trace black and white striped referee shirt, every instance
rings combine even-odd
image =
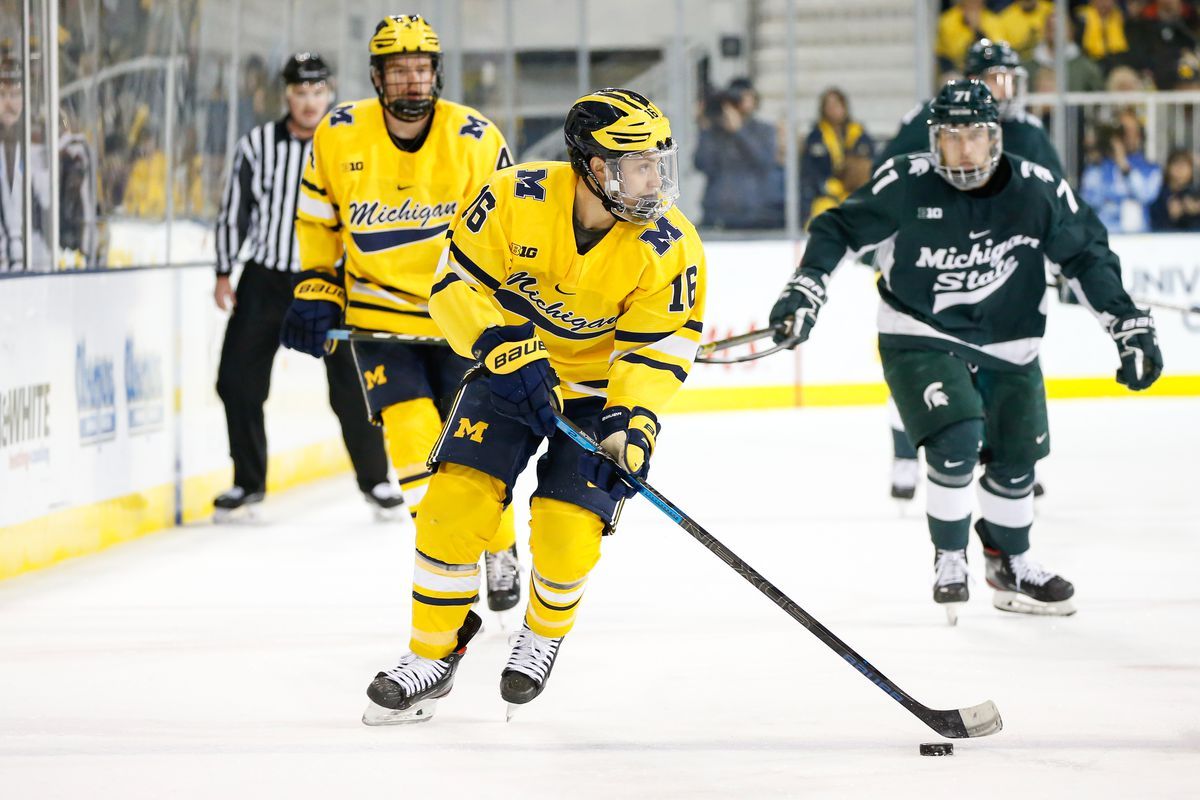
[[[232,169],[225,191],[216,226],[217,275],[229,275],[235,263],[241,259],[283,272],[296,272],[299,268],[299,253],[294,224],[298,191],[305,163],[311,149],[311,140],[300,140],[289,134],[286,117],[254,128],[237,142]]]

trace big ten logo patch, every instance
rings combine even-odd
[[[458,427],[454,434],[454,438],[468,438],[477,443],[482,443],[483,439],[484,433],[489,426],[488,422],[471,422],[467,417],[460,417]]]
[[[349,161],[341,163],[341,170],[344,172],[356,172],[363,171],[364,167],[364,162],[360,160],[358,161]]]
[[[368,371],[364,371],[363,375],[366,385],[368,391],[387,383],[387,378],[385,372],[385,366],[381,364]]]
[[[538,252],[538,248],[534,246],[523,245],[515,243],[510,243],[510,250],[515,256],[523,258],[533,258],[537,256]]]

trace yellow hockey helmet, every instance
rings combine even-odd
[[[577,100],[568,114],[564,129],[564,135],[571,164],[591,191],[603,202],[608,210],[620,219],[641,224],[654,222],[669,210],[679,195],[677,146],[672,137],[669,120],[663,112],[643,95],[627,89],[608,88],[596,91]],[[603,184],[590,167],[592,157],[604,159],[606,168]],[[655,175],[648,180],[634,175],[633,169],[644,171],[652,169]]]
[[[419,120],[427,115],[440,95],[443,80],[442,65],[442,51],[439,38],[432,26],[419,14],[387,16],[378,23],[369,43],[369,47],[372,81],[381,102],[388,111],[399,119],[410,121]],[[428,55],[432,62],[435,76],[427,96],[416,99],[409,97],[388,97],[384,80],[384,63],[390,56]]]

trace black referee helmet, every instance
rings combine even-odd
[[[311,52],[300,52],[290,56],[281,73],[285,84],[314,83],[329,80],[332,76],[332,71],[326,62],[319,54]]]

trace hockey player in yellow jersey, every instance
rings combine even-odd
[[[410,652],[371,681],[364,723],[391,724],[429,719],[437,699],[449,693],[458,663],[480,620],[469,608],[479,592],[478,559],[519,475],[547,436],[547,450],[537,463],[537,487],[531,502],[532,573],[524,623],[501,674],[501,697],[513,707],[536,698],[545,685],[564,636],[570,631],[604,533],[610,531],[620,503],[634,492],[620,480],[611,460],[585,455],[567,436],[555,436],[554,407],[598,439],[606,452],[629,472],[645,477],[659,430],[658,416],[686,378],[701,340],[706,258],[694,228],[677,207],[677,150],[666,116],[644,96],[626,89],[603,89],[577,100],[567,117],[565,136],[571,163],[531,162],[495,172],[454,224],[432,291],[429,310],[457,352],[480,361],[480,375],[459,391],[431,460],[435,470],[417,524]]]
[[[305,167],[297,209],[297,229],[302,269],[280,337],[286,346],[320,357],[326,353],[325,334],[343,318],[351,328],[428,336],[443,335],[428,310],[430,291],[447,230],[467,200],[493,171],[512,164],[504,138],[495,126],[476,110],[440,98],[443,56],[436,32],[420,15],[387,16],[378,24],[369,44],[371,78],[377,97],[335,106],[316,129],[310,161]],[[441,417],[471,361],[458,356],[448,347],[355,342],[353,349],[372,419],[383,425],[387,447],[411,514],[417,515],[429,476],[426,463],[442,426]],[[489,607],[499,612],[519,602],[520,582],[511,512],[506,512],[488,546]]]

